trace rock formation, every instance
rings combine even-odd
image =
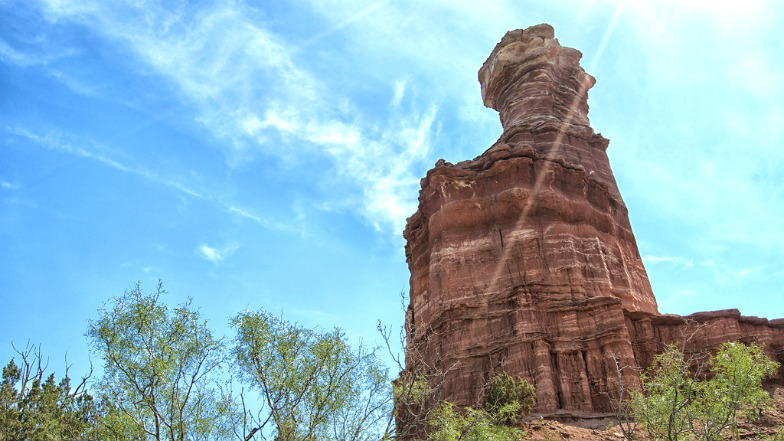
[[[419,348],[419,360],[446,372],[440,398],[464,405],[474,405],[490,375],[502,371],[528,378],[537,388],[536,414],[565,418],[603,417],[610,410],[607,394],[617,382],[613,355],[625,365],[647,366],[664,343],[677,340],[685,321],[679,316],[660,315],[606,152],[609,141],[593,131],[588,122],[587,91],[596,81],[579,66],[580,51],[560,46],[549,24],[507,33],[478,72],[484,104],[499,111],[504,132],[496,143],[476,159],[453,164],[440,160],[421,182],[418,211],[408,219],[405,231],[407,260],[410,270],[410,303],[407,315],[408,348]],[[694,320],[710,323],[695,341],[705,349],[729,339],[754,339],[768,344],[768,351],[784,362],[784,322],[742,317],[735,310],[693,315]],[[416,371],[417,357],[407,353],[407,370]]]

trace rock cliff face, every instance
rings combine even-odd
[[[783,365],[774,377],[768,380],[768,383],[784,385],[784,319],[768,319],[741,315],[737,308],[717,311],[695,313],[685,317],[674,315],[661,315],[630,311],[625,311],[627,327],[631,340],[637,365],[647,367],[652,363],[654,354],[661,352],[665,344],[682,342],[684,332],[693,333],[692,350],[701,351],[715,349],[722,343],[728,341],[740,341],[746,343],[765,344],[768,355]]]
[[[580,52],[560,46],[549,24],[507,33],[478,72],[484,104],[499,111],[504,132],[496,143],[476,159],[453,164],[440,160],[421,182],[418,211],[408,219],[405,231],[407,259],[411,273],[407,326],[410,348],[419,348],[423,361],[446,371],[441,397],[462,405],[474,405],[488,377],[501,371],[527,378],[537,387],[537,405],[534,412],[542,415],[583,418],[599,416],[610,410],[606,393],[618,383],[612,354],[625,365],[647,365],[664,343],[678,339],[682,318],[660,315],[630,225],[627,212],[605,154],[609,142],[591,129],[588,119],[587,91],[596,81],[579,66]],[[701,344],[708,348],[728,339],[757,337],[784,359],[784,324],[740,317],[736,310],[703,317],[717,332],[707,333]],[[408,370],[414,370],[415,357],[407,354]]]

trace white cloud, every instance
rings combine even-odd
[[[717,261],[713,259],[706,259],[699,264],[710,273],[714,281],[723,286],[734,283],[745,283],[749,278],[753,278],[755,274],[763,274],[767,272],[761,267],[742,267],[738,265],[734,265],[723,260]]]
[[[697,292],[693,289],[690,289],[686,288],[688,289],[682,289],[678,291],[679,296],[684,297],[693,297],[696,293]]]
[[[201,256],[216,265],[232,255],[236,251],[240,248],[240,245],[234,244],[228,246],[220,249],[209,246],[205,244],[199,245],[198,251]]]
[[[784,75],[783,71],[773,65],[764,52],[758,48],[748,48],[746,53],[739,59],[733,60],[731,65],[727,68],[727,76],[733,85],[740,88],[746,92],[760,98],[770,99],[772,100],[782,95],[782,89],[779,85],[780,78]]]
[[[223,258],[219,251],[206,245],[200,245],[199,250],[202,256],[214,263],[220,262]]]
[[[662,256],[657,256],[647,255],[642,257],[645,264],[651,264],[666,263],[679,265],[684,267],[689,268],[693,267],[694,263],[691,259],[686,259],[682,257]]]
[[[13,64],[23,67],[38,66],[42,65],[45,66],[62,59],[74,55],[75,51],[71,49],[61,50],[50,50],[43,53],[39,53],[31,51],[20,52],[7,43],[4,39],[0,38],[0,59]],[[42,42],[36,42],[40,45]]]
[[[363,126],[359,123],[350,124],[336,120],[323,120],[311,115],[300,115],[296,120],[305,121],[303,125],[296,127],[286,124],[267,124],[266,126],[288,137],[293,137],[314,145],[329,157],[339,176],[354,183],[362,189],[360,211],[378,231],[387,231],[399,236],[406,218],[416,210],[416,199],[419,177],[414,171],[424,167],[424,162],[430,153],[430,142],[437,110],[433,107],[426,112],[389,120],[381,130]],[[284,119],[268,113],[266,121],[279,121]],[[266,125],[261,123],[254,126],[259,128]]]
[[[38,59],[29,54],[20,52],[11,47],[7,42],[0,38],[0,60],[3,60],[24,67],[37,64],[42,64],[46,63],[46,59]]]
[[[25,138],[44,148],[63,152],[83,158],[95,161],[103,165],[119,171],[139,176],[149,181],[164,185],[195,198],[204,199],[204,195],[179,181],[163,177],[151,170],[125,164],[109,156],[108,149],[104,146],[82,140],[78,143],[67,140],[61,135],[53,133],[34,133],[24,128],[16,127],[5,127],[8,133]]]
[[[113,38],[139,57],[140,69],[152,71],[166,79],[196,110],[195,118],[224,143],[229,166],[245,165],[263,152],[294,168],[299,158],[321,156],[328,160],[324,173],[336,172],[354,193],[336,195],[340,203],[349,204],[377,228],[398,235],[406,216],[414,212],[419,177],[432,162],[431,141],[438,129],[437,110],[447,101],[475,125],[496,119],[493,113],[481,113],[475,71],[487,55],[488,41],[495,42],[507,28],[530,24],[528,13],[513,2],[498,2],[491,5],[457,1],[416,4],[411,3],[343,1],[312,2],[309,13],[319,17],[312,36],[287,34],[267,28],[268,17],[242,2],[219,2],[200,9],[128,2],[117,6],[102,2],[49,1],[48,14],[54,18],[82,22]],[[610,52],[622,32],[631,32],[636,57],[649,65],[650,77],[637,79],[646,88],[646,81],[692,84],[697,80],[721,81],[722,75],[706,74],[717,69],[694,69],[699,63],[713,62],[737,83],[747,81],[751,92],[762,93],[782,75],[767,60],[763,35],[756,35],[752,18],[763,15],[763,29],[776,22],[775,14],[767,14],[769,2],[753,1],[747,6],[724,7],[704,0],[686,5],[675,0],[658,3],[612,1],[591,3],[609,25],[601,42],[592,62],[602,64],[615,57],[627,65],[633,62]],[[634,159],[661,165],[645,170],[658,189],[647,194],[666,211],[699,223],[708,218],[719,219],[711,233],[716,237],[734,231],[747,231],[725,216],[726,209],[712,208],[733,186],[747,175],[728,173],[728,165],[713,171],[688,167],[688,160],[703,154],[689,149],[684,135],[683,148],[670,148],[666,162],[650,149]],[[346,87],[343,75],[350,75],[357,85],[389,91],[387,114],[369,119],[367,110]],[[763,196],[731,199],[733,213],[761,213]],[[324,39],[338,35],[347,42],[340,55],[315,50]],[[741,60],[723,59],[723,53],[745,51],[752,46],[761,51]],[[461,40],[460,50],[445,50],[456,35],[470,32],[473,38]],[[720,157],[730,150],[708,145],[704,150],[704,158]],[[427,100],[416,100],[417,88],[430,87]],[[381,71],[364,67],[386,61]],[[732,166],[749,161],[743,157],[728,163]],[[773,222],[762,220],[765,229],[774,228]],[[573,11],[585,20],[586,9]],[[768,209],[770,219],[782,212]],[[734,32],[736,16],[741,30]],[[719,24],[715,27],[704,25],[712,20]]]
[[[290,43],[264,28],[253,9],[238,3],[220,4],[190,15],[183,10],[151,10],[143,12],[144,20],[133,17],[141,12],[127,5],[123,16],[100,2],[73,15],[71,8],[59,1],[51,9],[51,13],[97,25],[101,31],[129,45],[142,61],[176,85],[184,98],[196,104],[198,111],[196,118],[219,138],[231,140],[232,151],[226,151],[230,165],[239,158],[242,162],[254,157],[253,150],[276,156],[291,164],[296,164],[298,156],[326,155],[338,176],[359,191],[359,199],[337,195],[340,199],[361,201],[357,208],[378,230],[390,230],[399,235],[405,218],[414,211],[420,170],[429,151],[430,134],[436,114],[434,106],[425,113],[400,108],[400,102],[406,92],[406,83],[402,81],[385,83],[393,90],[393,113],[384,121],[364,119],[348,94],[330,87],[295,57],[299,50],[329,35],[353,26],[365,27],[364,21],[378,15],[388,5],[380,4],[359,8],[335,21],[332,26],[299,45]],[[227,206],[227,210],[253,220],[261,220],[256,215]]]
[[[752,274],[757,272],[761,269],[757,268],[740,268],[742,269],[738,270],[736,274],[735,273],[736,278],[744,278]]]
[[[79,157],[98,162],[103,165],[122,172],[137,176],[154,183],[169,187],[185,195],[210,202],[225,212],[251,221],[263,227],[279,231],[307,236],[306,232],[299,226],[286,222],[282,222],[257,214],[246,208],[241,207],[217,194],[198,191],[189,185],[178,180],[170,178],[165,178],[155,171],[128,165],[112,158],[105,147],[84,141],[80,142],[64,140],[62,136],[52,133],[36,134],[26,129],[15,127],[6,127],[6,132],[16,136],[21,136],[44,148],[67,153]],[[22,188],[19,184],[0,180],[0,188],[11,190]],[[210,247],[206,247],[202,253],[206,257],[219,255],[211,254]],[[237,249],[228,246],[220,253],[231,252]],[[84,147],[75,147],[76,143]]]
[[[394,84],[394,93],[391,105],[395,107],[399,106],[405,94],[407,83],[407,81],[403,80],[397,80]]]
[[[48,69],[47,73],[63,84],[76,94],[88,96],[96,96],[97,88],[95,84],[91,84],[77,79],[68,74],[52,69]]]
[[[16,190],[22,187],[21,186],[20,184],[6,181],[2,180],[4,181],[0,181],[0,188],[2,188],[8,190]]]
[[[267,224],[268,221],[257,215],[251,213],[244,209],[231,205],[227,207],[228,212],[232,213],[251,220],[257,223],[262,224]]]
[[[360,128],[345,124],[339,121],[331,120],[333,121],[310,121],[304,130],[304,134],[300,135],[306,140],[319,145],[328,151],[335,151],[334,148],[348,148],[358,152],[359,143],[361,137]]]
[[[247,134],[255,137],[259,132],[269,128],[275,129],[281,132],[296,132],[299,128],[297,122],[289,119],[287,117],[272,110],[268,110],[265,114],[265,119],[262,121],[257,115],[253,114],[246,117],[240,122],[240,126],[244,129]]]

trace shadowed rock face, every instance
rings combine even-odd
[[[504,132],[494,145],[475,159],[454,164],[439,161],[421,182],[418,211],[408,219],[405,231],[407,260],[411,274],[407,326],[410,347],[420,348],[427,363],[450,369],[443,387],[442,398],[463,405],[474,405],[488,377],[503,371],[529,379],[537,388],[537,404],[534,413],[576,418],[601,416],[610,410],[607,393],[618,384],[612,354],[624,365],[647,365],[663,344],[676,340],[683,322],[679,316],[660,316],[606,152],[608,141],[593,131],[588,122],[587,91],[596,81],[579,66],[580,52],[560,46],[549,24],[507,33],[478,72],[484,104],[499,111]],[[753,333],[739,315],[723,312],[721,329],[734,326],[735,331],[704,341],[705,348],[734,337],[753,334],[778,345],[778,356],[783,359],[784,331],[780,324],[758,323]],[[633,382],[637,373],[627,370],[627,380]],[[414,357],[407,357],[408,369],[413,371]]]

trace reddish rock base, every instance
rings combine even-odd
[[[562,423],[550,420],[533,417],[522,423],[521,427],[526,433],[526,439],[533,441],[578,440],[583,441],[609,441],[614,440],[621,441],[625,439],[616,422],[609,419]],[[725,439],[740,439],[750,441],[768,441],[776,434],[784,430],[784,388],[774,388],[771,392],[773,400],[773,408],[763,412],[763,415],[754,421],[747,421],[740,417],[737,438],[728,432]],[[638,428],[635,439],[646,439],[643,428]]]
[[[588,122],[587,91],[595,81],[579,67],[580,52],[559,45],[550,26],[542,25],[506,34],[479,72],[485,104],[499,110],[504,131],[498,142],[478,158],[452,165],[441,160],[422,181],[418,210],[408,221],[405,233],[407,259],[411,273],[407,328],[410,348],[421,350],[421,361],[447,372],[440,396],[461,405],[474,405],[481,395],[482,386],[494,374],[503,371],[529,379],[537,389],[536,414],[566,419],[603,417],[610,411],[607,393],[618,385],[613,355],[624,365],[646,367],[665,344],[678,340],[685,325],[682,317],[660,314],[631,229],[626,208],[616,185],[605,150],[609,142],[593,131]],[[694,314],[688,318],[707,324],[694,339],[697,350],[709,350],[726,340],[755,341],[766,344],[769,355],[784,363],[784,321],[743,317],[735,310]],[[636,383],[638,372],[628,369],[623,382]],[[417,357],[407,356],[407,369],[416,370]]]

